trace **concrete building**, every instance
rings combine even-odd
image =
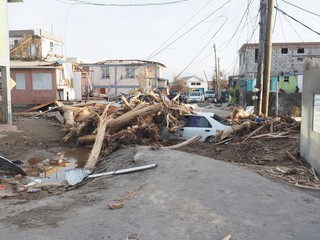
[[[204,80],[193,75],[194,76],[189,76],[178,78],[181,80],[189,87],[190,91],[197,90],[198,90],[204,94],[208,89],[208,82]]]
[[[81,63],[79,64],[83,69],[89,73],[89,78],[92,84],[93,89],[99,94],[106,94],[109,96],[119,95],[121,93],[127,93],[132,90],[137,89],[141,91],[145,91],[149,89],[168,87],[168,81],[162,81],[164,80],[161,76],[162,68],[166,67],[162,63],[143,60],[107,60],[102,62],[94,63]]]
[[[302,74],[304,69],[305,63],[308,58],[320,58],[320,42],[292,42],[290,43],[272,43],[272,56],[271,73],[271,77],[280,76],[285,77],[283,76],[297,75]],[[250,44],[245,44],[238,50],[239,56],[239,75],[242,75],[244,79],[252,79],[256,78],[257,74],[257,62],[259,54],[259,43],[248,43]]]
[[[302,97],[302,113],[301,128],[300,149],[300,153],[303,158],[307,160],[318,173],[320,173],[320,147],[319,149],[320,143],[320,83],[319,78],[320,72],[320,68],[308,70],[304,74],[303,88]]]

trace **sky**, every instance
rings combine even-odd
[[[260,0],[99,0],[24,0],[24,3],[8,3],[8,20],[9,30],[42,29],[53,33],[63,39],[65,44],[65,56],[70,57],[77,57],[86,61],[95,62],[106,60],[133,59],[146,60],[160,62],[166,66],[162,73],[162,77],[172,80],[177,76],[183,77],[194,75],[203,79],[210,79],[214,75],[215,63],[214,44],[221,72],[226,76],[237,75],[238,59],[238,50],[244,43],[254,43],[259,41],[259,10]],[[277,42],[320,42],[320,5],[318,0],[276,0],[274,4],[288,15],[275,10],[272,41]],[[292,19],[289,15],[313,30],[308,29]],[[136,6],[125,6],[132,3]]]

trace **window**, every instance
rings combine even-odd
[[[281,48],[281,53],[283,54],[287,54],[288,52],[288,48]]]
[[[284,76],[284,82],[289,82],[289,76]]]
[[[259,49],[255,49],[255,62],[257,62],[259,54]]]
[[[198,84],[198,86],[202,84],[200,83],[196,83],[197,86]]]
[[[127,66],[129,67],[126,67],[126,78],[135,78],[135,67],[131,66]]]
[[[298,48],[297,53],[301,53],[299,54],[304,53],[304,48]]]
[[[297,61],[303,61],[303,58],[297,58]]]
[[[54,49],[54,43],[52,42],[50,42],[50,51],[53,51]]]
[[[23,73],[19,73],[21,74],[16,74],[16,89],[19,90],[25,90],[26,88],[25,78],[25,74]]]
[[[33,85],[33,89],[36,90],[52,90],[52,75],[49,73],[35,73],[32,75]]]
[[[108,66],[105,66],[101,67],[101,78],[105,79],[109,79],[110,78],[109,67]]]
[[[314,94],[314,98],[313,115],[313,131],[320,134],[320,94]]]
[[[213,126],[210,123],[205,117],[201,116],[187,116],[187,123],[185,127],[191,127],[206,128],[210,128]]]
[[[193,82],[191,84],[192,86],[197,84]]]

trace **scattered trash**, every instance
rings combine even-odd
[[[26,174],[23,169],[22,169],[17,165],[13,163],[13,162],[6,158],[2,156],[0,156],[0,170],[3,170],[12,172],[23,175],[25,176]]]
[[[139,240],[138,235],[136,234],[131,234],[127,236],[126,239],[127,240]]]
[[[123,203],[115,203],[111,204],[108,204],[108,207],[112,210],[114,210],[122,208],[124,205]]]
[[[41,189],[37,188],[29,188],[28,190],[27,188],[27,193],[36,193],[41,191]]]

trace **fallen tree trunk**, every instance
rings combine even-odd
[[[107,127],[109,133],[111,134],[116,132],[123,127],[127,125],[137,118],[138,117],[144,118],[145,117],[154,114],[158,113],[161,109],[161,104],[156,104],[154,105],[149,105],[141,109],[137,110],[134,109],[128,112],[127,112],[120,116],[108,122]]]

